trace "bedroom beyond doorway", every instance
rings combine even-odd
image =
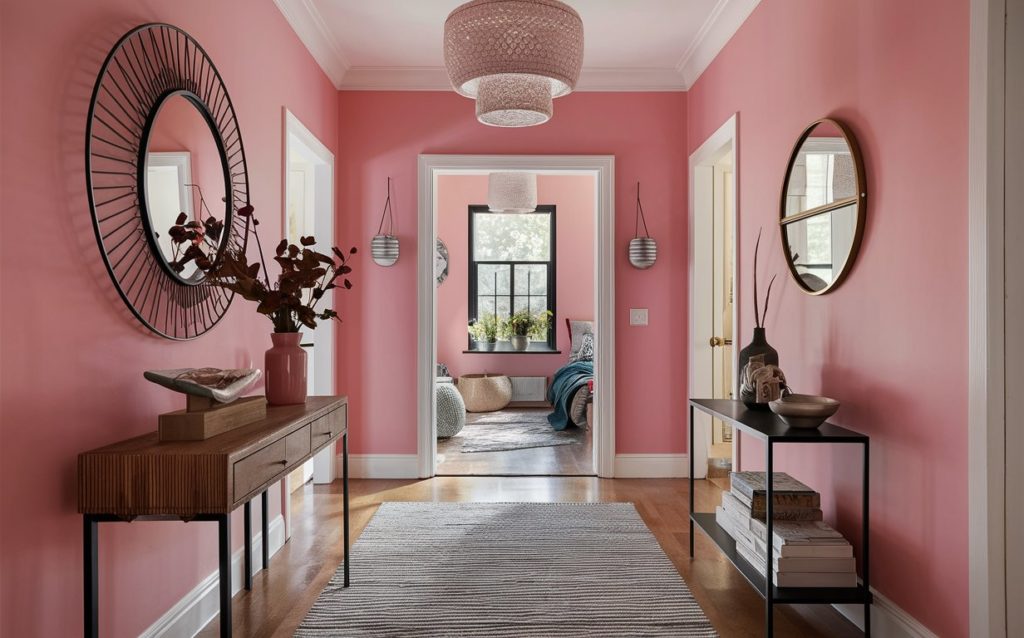
[[[594,438],[600,430],[595,418],[596,287],[596,232],[598,177],[592,172],[516,171],[512,179],[529,179],[533,199],[523,210],[505,210],[495,202],[494,175],[510,176],[510,172],[481,169],[434,176],[436,237],[435,260],[436,298],[435,402],[436,474],[445,475],[595,475]]]

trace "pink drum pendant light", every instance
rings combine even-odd
[[[546,122],[552,116],[552,99],[569,93],[575,88],[582,64],[583,48],[583,26],[578,12],[559,0],[473,0],[453,10],[445,22],[444,48],[445,62],[454,89],[460,94],[477,100],[477,118],[484,124],[508,127],[530,126]]]

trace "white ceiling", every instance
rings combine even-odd
[[[567,0],[583,18],[585,37],[584,64],[577,90],[636,91],[686,90],[693,84],[761,0]],[[442,49],[443,25],[448,14],[465,0],[273,0],[337,88],[351,90],[445,90],[451,88],[444,69]]]

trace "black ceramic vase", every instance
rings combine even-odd
[[[743,372],[751,356],[764,355],[764,364],[779,366],[778,352],[767,342],[764,327],[755,327],[752,341],[740,351],[738,359],[738,368],[741,377],[737,381],[737,386],[742,385]],[[767,410],[768,405],[744,401],[747,406],[754,409]],[[737,391],[737,395],[744,399],[741,392]]]

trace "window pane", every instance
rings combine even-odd
[[[507,295],[510,293],[510,280],[511,266],[507,264],[477,264],[478,281],[478,295],[502,294]]]
[[[543,295],[539,296],[532,296],[518,295],[514,297],[515,307],[515,311],[527,309],[534,314],[547,310],[547,297]],[[529,308],[526,304],[529,303]]]
[[[510,297],[506,296],[478,296],[477,301],[477,319],[488,314],[494,314],[500,318],[504,318],[510,316]]]
[[[547,292],[547,264],[517,264],[515,267],[515,295],[545,295]]]
[[[546,261],[550,259],[551,216],[547,213],[519,214],[474,213],[474,230],[473,257],[475,261]]]

